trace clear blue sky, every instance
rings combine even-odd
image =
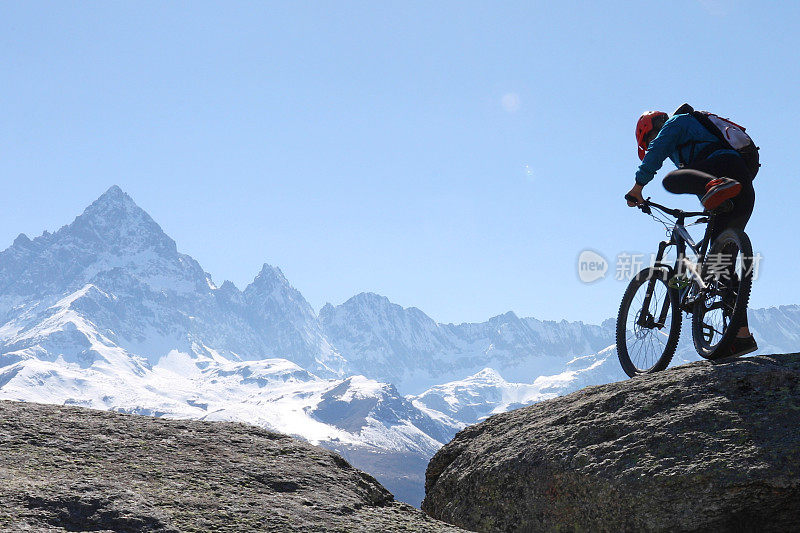
[[[748,231],[765,261],[751,301],[756,307],[800,302],[797,267],[800,150],[797,132],[800,78],[800,3],[699,1],[657,2],[403,2],[1,2],[0,11],[0,248],[6,248],[21,231],[32,237],[67,223],[113,183],[121,186],[177,241],[180,250],[195,257],[219,284],[228,278],[243,289],[265,261],[280,267],[317,310],[327,301],[338,304],[360,291],[376,291],[405,306],[417,306],[439,321],[478,321],[509,310],[537,318],[597,321],[614,315],[625,284],[609,279],[585,286],[577,280],[577,254],[588,246],[612,258],[623,250],[650,252],[663,234],[656,224],[622,202],[638,163],[633,132],[637,116],[646,109],[673,110],[684,101],[726,115],[747,126],[762,148],[764,166],[757,180],[757,209]],[[656,179],[645,192],[684,208],[696,206],[696,200],[668,195]]]

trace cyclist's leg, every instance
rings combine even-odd
[[[731,153],[725,153],[697,162],[689,166],[668,173],[663,180],[663,185],[667,191],[678,194],[694,194],[701,198],[706,192],[705,185],[714,178],[727,177],[735,180],[745,186],[747,182],[751,182],[752,178],[743,160],[738,155]]]
[[[727,228],[735,228],[743,231],[751,216],[754,208],[755,196],[751,175],[744,162],[739,156],[732,154],[723,154],[703,161],[687,171],[698,172],[715,177],[728,177],[739,181],[742,185],[742,191],[731,200],[733,204],[733,208],[730,212],[717,215],[711,234],[712,241]],[[748,326],[747,313],[745,313],[742,326],[736,336],[741,337],[750,337]]]
[[[712,240],[727,228],[735,228],[743,231],[752,214],[755,200],[755,192],[752,184],[752,180],[747,180],[743,185],[742,190],[739,195],[732,199],[733,205],[733,210],[728,213],[717,215],[714,228],[712,228]],[[741,328],[737,336],[742,337],[749,337],[750,333],[748,327],[747,313],[745,313]]]
[[[712,239],[719,235],[723,231],[728,228],[732,228],[744,230],[753,212],[755,199],[755,192],[751,181],[748,181],[743,184],[740,194],[730,200],[733,202],[733,209],[727,213],[717,215],[715,228],[713,228]]]
[[[700,199],[706,192],[706,184],[716,177],[706,172],[692,168],[685,168],[673,171],[667,174],[662,182],[666,190],[675,194],[692,194],[697,195]]]
[[[738,181],[742,186],[741,192],[731,199],[734,209],[728,213],[718,215],[716,219],[717,223],[712,230],[712,240],[727,228],[733,228],[744,230],[753,210],[755,196],[752,184],[752,177],[742,158],[735,154],[727,153],[704,160],[686,170],[695,173],[699,172],[712,177],[727,177]]]

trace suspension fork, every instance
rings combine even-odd
[[[641,308],[649,313],[649,308],[657,279],[656,277],[652,277],[648,282],[644,300]],[[670,303],[670,289],[668,288],[667,296],[664,300],[659,313],[658,319],[655,323],[655,325],[663,326],[666,322],[668,312]],[[670,267],[662,262],[667,247],[672,243],[669,241],[660,241],[658,251],[654,262],[654,266],[665,266],[669,274]],[[646,319],[643,313],[639,319],[639,325],[646,328],[646,324],[640,323]],[[665,283],[669,280],[664,279]]]

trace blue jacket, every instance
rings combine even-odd
[[[635,176],[636,182],[644,186],[653,179],[667,157],[679,168],[691,163],[695,156],[711,143],[719,143],[719,139],[705,128],[699,121],[689,114],[679,114],[667,120],[656,137],[652,140]],[[709,158],[722,153],[739,153],[729,149],[719,149],[708,155]]]

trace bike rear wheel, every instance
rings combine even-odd
[[[681,313],[678,300],[678,291],[667,286],[671,270],[661,267],[650,267],[639,272],[630,282],[623,296],[617,319],[616,332],[617,352],[622,368],[629,377],[663,370],[668,366],[675,352],[680,335],[681,321]]]
[[[694,303],[692,313],[692,334],[695,347],[700,356],[709,359],[723,358],[732,344],[745,317],[752,284],[753,256],[752,248],[749,238],[742,230],[728,229],[717,237],[707,255],[702,269],[704,281],[709,288],[700,292]]]

